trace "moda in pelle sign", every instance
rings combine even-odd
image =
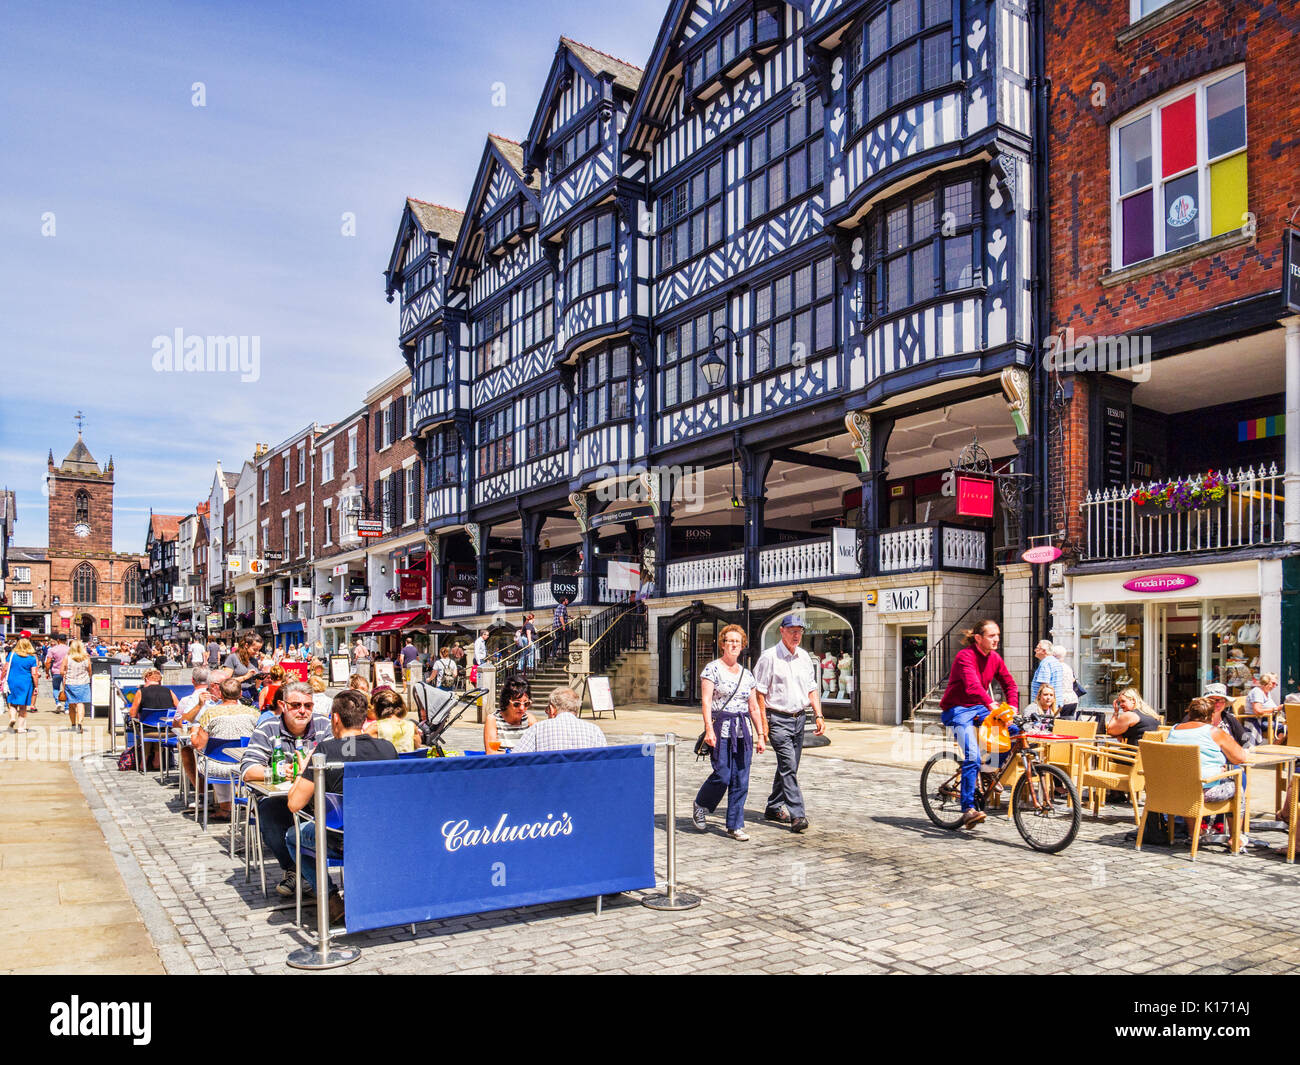
[[[1123,586],[1125,590],[1142,593],[1156,593],[1177,591],[1194,586],[1199,583],[1199,578],[1193,575],[1174,573],[1161,573],[1141,576],[1125,582]]]

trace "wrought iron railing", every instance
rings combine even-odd
[[[989,585],[960,617],[928,648],[925,656],[904,671],[903,684],[903,696],[910,716],[914,716],[919,708],[945,685],[956,654],[960,647],[960,631],[982,616],[992,617],[1000,623],[1002,574],[998,573]]]
[[[1278,544],[1284,541],[1283,476],[1273,464],[1223,472],[1223,497],[1192,508],[1168,508],[1154,501],[1143,504],[1133,497],[1141,491],[1157,493],[1170,486],[1175,497],[1205,483],[1206,473],[1162,483],[1142,483],[1090,492],[1081,505],[1085,528],[1083,560],[1087,561],[1199,552]]]

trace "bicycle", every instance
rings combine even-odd
[[[1038,738],[1022,732],[1010,738],[1010,748],[1005,764],[988,770],[982,766],[977,779],[974,802],[976,809],[983,810],[990,798],[1000,794],[1014,782],[1010,803],[1010,811],[1017,830],[1031,848],[1046,853],[1056,853],[1068,847],[1076,837],[1081,819],[1081,807],[1078,792],[1068,774],[1062,769],[1043,760]],[[938,827],[953,830],[961,826],[963,811],[961,799],[961,752],[954,746],[932,755],[922,770],[920,783],[922,804],[930,820]]]

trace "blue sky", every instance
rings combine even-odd
[[[666,0],[439,3],[9,3],[0,20],[0,141],[4,146],[0,231],[0,483],[18,492],[17,544],[42,547],[47,540],[43,479],[50,448],[59,462],[75,441],[74,413],[85,411],[85,443],[102,464],[113,454],[116,472],[115,549],[141,551],[148,512],[186,514],[207,494],[216,460],[236,471],[258,441],[274,445],[312,421],[333,422],[359,405],[365,390],[399,368],[396,304],[385,303],[382,277],[406,195],[463,209],[488,131],[523,140],[561,34],[643,67],[664,13]],[[185,334],[259,337],[260,377],[246,383],[236,374],[155,372],[154,337]],[[505,85],[505,107],[492,105],[496,82]],[[343,236],[344,213],[355,216],[355,236]],[[195,82],[203,83],[204,106],[194,106]]]

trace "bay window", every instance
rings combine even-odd
[[[427,453],[427,488],[433,489],[456,484],[459,480],[459,437],[454,426],[445,426],[434,431],[428,436]]]
[[[973,179],[942,179],[904,197],[887,203],[873,214],[867,225],[867,259],[865,309],[869,317],[889,315],[936,296],[977,286],[981,279],[977,258],[979,214]]]
[[[1247,220],[1247,185],[1245,83],[1244,69],[1238,68],[1226,74],[1220,72],[1194,85],[1181,87],[1114,124],[1111,129],[1113,262],[1116,269],[1183,248],[1242,226]]]
[[[513,406],[508,405],[479,419],[477,423],[477,437],[479,477],[489,477],[512,467],[515,463],[514,448],[514,413]]]
[[[504,300],[486,313],[474,323],[475,343],[475,362],[478,374],[483,375],[509,361],[511,356],[510,333],[511,318],[508,300]]]
[[[554,334],[554,283],[552,274],[548,269],[543,275],[532,282],[524,285],[519,291],[521,332],[521,351],[526,352],[550,339]]]
[[[744,58],[751,48],[757,48],[778,43],[782,37],[782,5],[766,4],[754,9],[710,38],[686,64],[687,90],[693,94],[698,93]]]
[[[449,369],[449,361],[445,333],[439,329],[421,337],[416,344],[414,382],[415,393],[420,394],[444,388],[452,379]]]
[[[579,378],[583,429],[588,430],[597,428],[606,422],[624,419],[630,415],[629,391],[630,348],[626,340],[610,344],[587,356],[582,363]]]
[[[850,135],[860,131],[885,112],[913,98],[948,84],[953,78],[952,0],[893,0],[848,35],[847,60]]]
[[[752,347],[755,373],[760,374],[830,351],[835,348],[835,274],[833,260],[828,256],[815,262],[802,265],[792,272],[754,287],[754,330]]]
[[[570,230],[568,237],[566,298],[569,303],[595,290],[612,286],[615,280],[613,241],[614,219],[612,213],[604,213],[579,223]]]
[[[548,155],[548,163],[549,177],[553,180],[599,146],[601,138],[600,131],[600,120],[598,116],[593,116],[552,145]]]

